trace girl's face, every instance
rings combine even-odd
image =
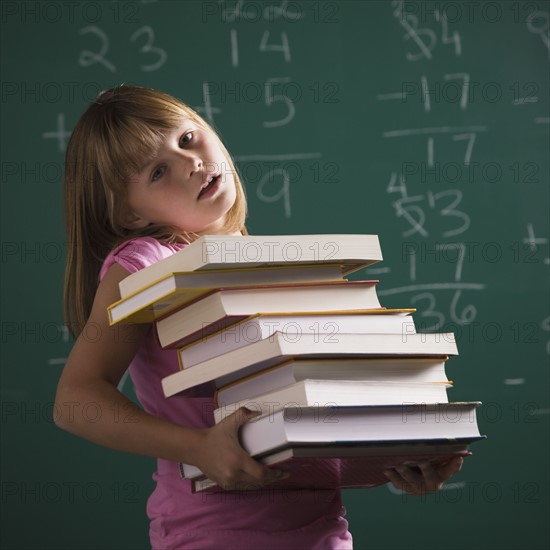
[[[130,228],[142,228],[152,223],[177,227],[181,230],[201,234],[214,234],[223,232],[225,216],[236,200],[236,191],[234,174],[217,138],[211,131],[202,128],[191,121],[185,120],[177,130],[167,135],[155,159],[129,181],[127,191],[127,201],[130,211],[125,225]]]

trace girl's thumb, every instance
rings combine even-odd
[[[250,409],[245,407],[240,407],[234,414],[235,418],[235,422],[236,422],[238,426],[242,425],[251,420],[260,416],[261,416],[261,412],[257,410]]]

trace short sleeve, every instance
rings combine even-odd
[[[134,273],[159,261],[173,254],[186,246],[184,243],[163,243],[151,237],[142,237],[129,240],[112,250],[106,258],[100,271],[100,281],[104,277],[110,267],[116,263],[118,264],[130,273]]]

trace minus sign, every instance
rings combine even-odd
[[[530,97],[518,98],[512,101],[513,105],[523,105],[529,103],[534,103],[538,102],[538,97],[532,97],[534,96]]]
[[[525,379],[523,378],[516,378],[512,379],[505,379],[504,382],[505,385],[520,385],[525,383]]]
[[[389,267],[384,267],[382,268],[370,268],[366,271],[371,274],[383,274],[391,272]]]
[[[406,94],[402,92],[397,93],[379,94],[376,97],[377,100],[385,100],[398,99],[405,100],[406,98]]]
[[[48,365],[61,365],[66,363],[67,359],[68,358],[51,358],[53,359],[48,359]]]

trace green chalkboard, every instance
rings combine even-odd
[[[52,414],[71,414],[71,409],[52,410],[56,383],[71,345],[63,326],[61,302],[65,243],[62,215],[62,162],[68,137],[79,115],[100,90],[125,82],[155,87],[174,94],[198,109],[217,127],[244,177],[250,206],[249,231],[256,234],[305,233],[379,233],[385,260],[356,276],[379,279],[380,300],[388,307],[417,307],[416,322],[420,330],[454,330],[461,355],[448,362],[451,400],[482,400],[479,423],[488,440],[473,447],[474,455],[442,491],[424,498],[408,497],[388,486],[344,493],[356,549],[548,549],[549,483],[550,236],[549,215],[549,5],[547,1],[412,2],[408,1],[89,1],[1,2],[2,110],[1,140],[2,400],[2,520],[2,548],[73,549],[148,548],[148,528],[145,507],[155,461],[99,448],[56,429]],[[98,414],[90,403],[86,415]],[[123,390],[133,396],[129,380]]]

